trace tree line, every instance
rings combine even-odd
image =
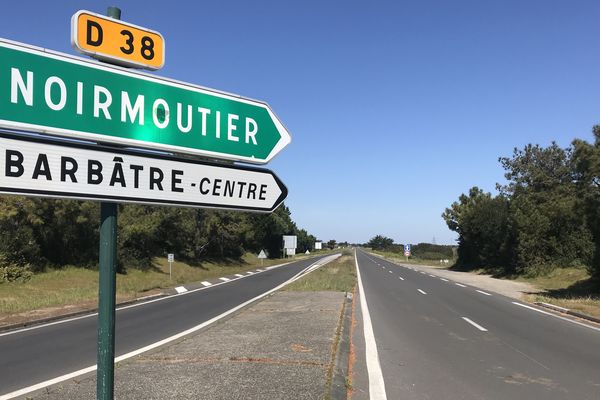
[[[411,256],[422,259],[429,260],[451,259],[454,255],[453,246],[447,245],[440,245],[428,243],[420,243],[411,245]],[[369,240],[364,246],[374,250],[387,251],[402,254],[404,253],[404,244],[396,244],[393,239],[382,235],[376,235]]]
[[[516,274],[533,276],[548,273],[556,268],[571,267],[586,267],[595,280],[600,280],[600,126],[594,126],[593,131],[595,140],[593,144],[577,138],[568,147],[562,148],[554,142],[548,147],[530,144],[521,149],[515,148],[511,157],[500,157],[499,161],[505,171],[506,185],[497,184],[498,195],[487,193],[477,187],[472,187],[467,194],[462,194],[442,215],[449,228],[458,233],[458,265],[465,268],[489,267],[506,274]]]
[[[304,229],[300,229],[292,219],[289,208],[283,205],[271,214],[266,214],[126,204],[120,204],[119,208],[118,227],[118,248],[119,272],[124,273],[130,268],[151,269],[153,257],[174,253],[178,259],[192,263],[205,259],[237,259],[248,251],[257,253],[264,248],[270,257],[281,257],[282,235],[298,235],[298,252],[312,251],[316,238]],[[100,204],[96,202],[34,198],[17,196],[0,196],[0,282],[28,278],[33,273],[44,271],[48,267],[59,267],[70,265],[88,268],[98,268]]]

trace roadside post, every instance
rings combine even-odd
[[[117,255],[117,231],[118,207],[116,203],[110,202],[101,202],[101,214],[99,264],[99,284],[97,358],[97,400],[112,400],[114,396],[114,376],[115,330],[116,279]],[[121,19],[121,9],[114,7],[108,7],[107,14],[110,18]]]
[[[411,254],[411,245],[409,244],[405,244],[404,247],[404,254],[406,258],[406,262],[407,261]]]
[[[263,266],[263,260],[267,258],[267,256],[264,250],[261,250],[261,251],[258,256],[258,257],[261,261],[261,266]]]
[[[169,277],[171,281],[172,279],[172,264],[174,261],[174,255],[173,253],[169,253],[168,255],[169,271]]]

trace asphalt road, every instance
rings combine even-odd
[[[600,329],[587,327],[524,307],[525,303],[425,274],[358,251],[357,258],[379,358],[387,399],[571,399],[600,400]]]
[[[196,326],[278,286],[323,257],[317,257],[303,260],[255,274],[217,286],[213,286],[183,295],[170,297],[153,302],[119,310],[116,314],[116,356],[128,353]],[[0,396],[4,394],[91,366],[96,364],[97,316],[90,316],[71,321],[52,325],[44,325],[36,329],[20,331],[12,334],[0,333]]]

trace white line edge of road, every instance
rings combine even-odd
[[[476,290],[476,292],[480,293],[487,296],[492,296],[491,294],[481,290]]]
[[[141,348],[114,358],[115,363],[128,359],[161,346],[195,332],[218,321],[242,308],[267,296],[300,278],[311,271],[312,266],[318,262],[323,265],[338,258],[342,254],[334,254],[318,260],[289,279],[276,287],[230,309],[219,315],[196,326]],[[24,388],[0,396],[0,400],[9,400],[43,388],[96,370],[98,366],[94,365],[83,369],[64,375]],[[191,292],[181,293],[186,294]]]
[[[567,318],[558,315],[542,310],[538,309],[534,307],[530,306],[517,302],[511,302],[514,304],[521,307],[535,311],[539,313],[557,318],[568,322],[600,332],[600,328],[590,325],[583,323]]]
[[[479,330],[483,332],[486,332],[489,331],[485,328],[478,324],[466,317],[460,317],[464,320]]]
[[[427,293],[421,289],[417,289],[418,291],[419,292],[424,295],[428,294]]]
[[[385,389],[385,384],[379,360],[377,348],[372,325],[365,294],[363,287],[357,255],[358,250],[355,250],[355,259],[360,300],[360,305],[363,317],[363,326],[365,341],[366,364],[367,366],[369,386],[369,400],[387,400]]]
[[[248,271],[248,275],[228,280],[230,281],[217,282],[213,283],[206,281],[199,282],[204,286],[195,289],[167,296],[161,297],[146,301],[139,301],[133,304],[119,307],[116,308],[116,311],[137,307],[160,301],[163,301],[174,297],[193,293],[222,285],[228,283],[236,281],[255,274],[259,274],[261,272],[252,272]],[[0,333],[0,337],[11,335],[27,331],[45,328],[51,326],[70,322],[86,318],[97,316],[97,312],[87,314],[70,318],[62,319],[55,321],[31,326],[2,333]],[[289,262],[272,266],[272,268],[276,268],[286,266],[296,261]],[[139,300],[143,299],[143,297],[138,299]]]

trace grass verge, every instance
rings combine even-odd
[[[288,291],[332,291],[351,292],[356,283],[357,278],[355,268],[354,257],[346,252],[342,256],[318,269],[299,279],[291,284],[286,286],[283,290]]]
[[[407,264],[423,265],[438,268],[446,269],[455,264],[456,259],[447,259],[450,261],[446,264],[440,264],[440,260],[425,259],[421,259],[414,256],[407,258],[401,254],[396,253],[377,250],[369,250],[368,252],[384,257],[392,261]]]
[[[548,303],[597,317],[600,317],[600,289],[594,285],[585,269],[577,268],[563,268],[555,270],[549,274],[542,276],[529,278],[519,277],[515,280],[530,283],[544,291],[540,293],[531,294],[526,296],[526,300],[532,302],[543,302]]]
[[[23,283],[15,282],[0,284],[0,325],[19,322],[30,319],[41,318],[96,307],[98,291],[98,271],[74,267],[66,267],[34,275],[31,280]],[[205,262],[194,266],[181,262],[174,262],[172,268],[172,279],[169,279],[169,265],[166,258],[155,258],[154,263],[155,268],[145,271],[130,269],[125,275],[117,274],[117,301],[121,302],[160,292],[160,289],[237,273],[261,267],[261,262],[254,254],[246,254],[241,260],[222,262]],[[266,259],[262,263],[264,267],[291,261],[282,259]]]

